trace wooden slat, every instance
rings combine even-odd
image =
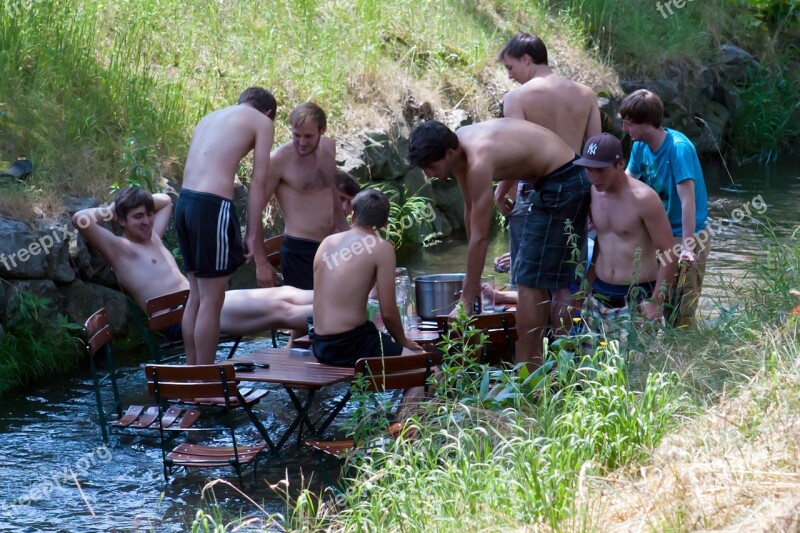
[[[328,454],[334,457],[339,458],[348,453],[354,448],[355,444],[351,438],[346,440],[336,441],[321,441],[309,440],[305,441],[305,444],[324,453]]]
[[[224,369],[224,375],[227,380],[232,380],[236,377],[232,362],[225,363],[206,365],[164,365],[148,364],[145,368],[145,374],[148,380],[152,380],[155,372],[157,371],[159,382],[183,381],[220,381],[220,368]]]
[[[282,234],[265,240],[263,242],[263,247],[265,255],[272,266],[276,268],[280,266],[280,250],[284,237]]]
[[[176,466],[195,467],[231,466],[230,460],[236,457],[233,447],[220,447],[186,444],[177,445],[167,456]],[[266,444],[236,447],[240,464],[245,465],[251,463],[266,446]]]
[[[147,428],[152,424],[157,421],[158,415],[158,407],[152,406],[147,408],[143,415],[135,421],[131,423],[129,427],[138,429],[142,429]]]
[[[111,341],[112,333],[111,328],[109,324],[108,313],[105,308],[101,308],[87,319],[84,324],[84,329],[87,346],[90,356],[94,357],[98,351]]]
[[[131,405],[127,410],[124,415],[117,420],[112,423],[113,426],[120,427],[127,427],[137,419],[144,409],[144,407],[140,405]]]
[[[354,375],[354,368],[322,365],[312,356],[301,356],[291,355],[288,349],[282,348],[268,349],[242,356],[242,359],[262,364],[269,364],[271,368],[265,369],[257,368],[251,372],[243,372],[237,373],[237,379],[242,381],[276,383],[295,388],[318,388],[352,380]],[[236,357],[232,361],[236,361]]]
[[[189,290],[183,290],[147,300],[145,310],[148,317],[148,326],[153,331],[160,331],[170,326],[178,324],[181,322],[185,305],[188,300]]]

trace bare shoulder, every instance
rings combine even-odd
[[[638,205],[645,207],[652,207],[653,203],[661,204],[661,201],[657,193],[649,186],[643,182],[634,178],[628,177],[631,192]]]

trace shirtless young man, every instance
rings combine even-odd
[[[320,242],[334,232],[347,230],[348,226],[341,209],[341,203],[335,183],[336,166],[334,140],[324,135],[326,128],[326,116],[323,110],[314,103],[306,102],[296,107],[291,113],[292,141],[281,146],[272,153],[266,189],[267,199],[275,194],[284,216],[285,224],[285,236],[280,250],[281,269],[285,284],[304,289],[313,289],[313,259]]]
[[[657,193],[649,186],[627,175],[621,142],[615,136],[605,133],[588,139],[582,157],[574,164],[586,167],[591,183],[591,216],[597,230],[592,271],[592,294],[585,303],[583,317],[594,331],[614,331],[620,327],[611,318],[629,317],[631,311],[635,309],[652,322],[664,317],[664,301],[677,267],[677,261],[660,262],[656,259],[673,247],[672,230],[665,210]]]
[[[525,179],[535,183],[530,213],[526,219],[519,255],[517,322],[518,326],[517,361],[541,365],[542,339],[550,318],[550,290],[567,289],[575,274],[575,264],[565,230],[567,219],[578,238],[577,247],[581,247],[585,241],[590,184],[582,168],[572,165],[576,155],[556,134],[542,127],[520,119],[503,118],[490,120],[461,128],[455,133],[439,122],[429,121],[414,128],[409,137],[409,162],[422,168],[427,176],[445,179],[451,174],[455,175],[465,201],[465,224],[468,240],[467,265],[461,298],[469,310],[480,295],[480,280],[488,245],[493,204],[492,181]]]
[[[209,364],[214,361],[220,330],[220,316],[228,280],[233,272],[247,260],[255,258],[258,284],[265,287],[264,276],[269,265],[265,256],[261,253],[263,236],[262,215],[269,197],[265,195],[265,183],[269,166],[269,154],[274,138],[275,98],[263,88],[250,87],[243,92],[237,105],[215,111],[201,119],[194,131],[189,149],[175,217],[179,243],[189,280],[190,292],[182,323],[187,364]],[[254,156],[254,169],[248,197],[247,230],[243,247],[238,220],[232,202],[235,176],[240,162],[252,149]]]
[[[601,120],[596,96],[592,89],[582,84],[559,76],[549,67],[547,49],[541,38],[521,32],[509,40],[498,56],[498,61],[504,64],[510,78],[522,85],[506,94],[503,105],[503,116],[509,118],[519,118],[544,127],[558,135],[576,154],[580,153],[585,140],[601,133]],[[511,259],[511,283],[516,286],[516,271],[515,264],[525,218],[530,204],[529,197],[533,187],[531,183],[520,180],[513,206],[505,197],[515,184],[511,179],[498,185],[495,191],[495,201],[499,210],[509,218],[509,235]],[[571,302],[570,290],[566,288],[552,291],[551,326],[557,331],[563,331],[565,324],[572,325],[568,307]]]
[[[380,237],[378,230],[388,223],[389,201],[385,194],[375,189],[368,189],[357,194],[353,200],[353,226],[350,230],[332,235],[323,240],[314,259],[314,331],[311,336],[314,355],[322,363],[340,366],[352,366],[362,357],[395,356],[421,350],[420,346],[406,338],[395,299],[395,272],[396,260],[393,245]],[[376,284],[382,319],[391,337],[378,331],[373,323],[367,320],[367,304],[370,291]]]
[[[99,250],[112,266],[119,282],[129,292],[143,311],[149,299],[189,288],[189,282],[182,274],[174,258],[164,245],[161,239],[169,224],[172,204],[170,197],[164,194],[151,195],[142,189],[128,187],[118,191],[115,203],[108,207],[81,210],[72,217],[73,224],[88,243]],[[306,317],[312,314],[313,293],[288,287],[278,288],[227,291],[221,313],[221,330],[232,335],[252,334],[276,328],[287,328],[301,330],[306,327]],[[100,225],[98,221],[115,219],[123,231],[123,236],[118,236]]]
[[[336,187],[338,191],[344,217],[349,217],[352,213],[352,199],[360,192],[361,187],[358,181],[349,173],[341,170],[337,170],[335,179],[336,181]]]

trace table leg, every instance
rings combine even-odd
[[[317,389],[310,388],[304,404],[300,402],[299,398],[291,388],[285,387],[286,390],[291,400],[298,412],[298,415],[281,438],[276,445],[278,449],[282,448],[291,434],[296,429],[304,422],[308,425],[312,432],[315,433],[314,426],[308,416],[308,412],[313,401]],[[298,443],[301,443],[301,430],[298,435]]]

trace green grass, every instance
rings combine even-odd
[[[9,294],[12,300],[9,307],[15,310],[8,318],[5,332],[0,338],[0,396],[15,388],[48,376],[56,376],[76,369],[86,355],[83,345],[76,335],[80,332],[81,326],[70,323],[63,315],[53,315],[50,301],[27,292]]]
[[[563,21],[548,19],[541,5],[522,2],[446,2],[357,0],[344,2],[303,1],[283,3],[202,1],[191,3],[163,0],[91,2],[69,1],[21,3],[21,9],[0,11],[0,72],[5,80],[0,89],[0,156],[7,164],[18,156],[26,156],[35,163],[34,184],[55,194],[104,192],[111,183],[127,179],[126,161],[131,139],[153,156],[147,163],[155,175],[179,178],[191,131],[198,118],[211,110],[234,102],[243,88],[257,83],[273,91],[279,102],[277,140],[288,140],[287,115],[294,105],[311,98],[330,113],[330,133],[337,134],[368,126],[388,126],[410,96],[444,107],[458,105],[480,118],[487,117],[497,96],[486,90],[486,84],[502,82],[503,73],[493,60],[498,49],[516,29],[547,21],[537,29],[558,44],[564,35],[577,44],[576,31]],[[18,190],[15,200],[30,198],[30,190]],[[583,55],[576,45],[563,53]],[[605,67],[595,61],[593,70],[604,71]]]

